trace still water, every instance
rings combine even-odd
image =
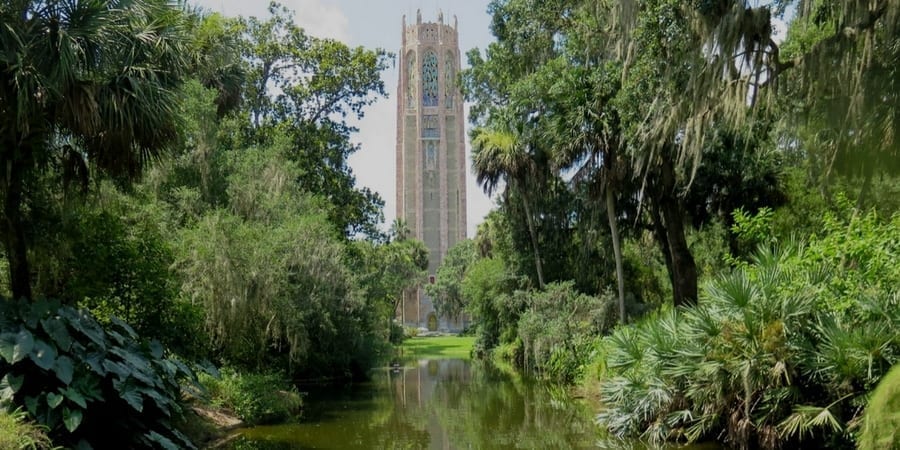
[[[231,444],[231,449],[342,449],[545,449],[596,448],[602,441],[594,424],[592,408],[583,401],[572,398],[566,390],[554,385],[531,381],[497,370],[481,362],[455,359],[413,361],[402,367],[377,371],[370,382],[342,388],[327,387],[310,388],[304,404],[304,416],[301,423],[259,427],[243,430]]]

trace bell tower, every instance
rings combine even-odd
[[[405,221],[412,235],[425,243],[429,250],[428,282],[432,282],[436,271],[448,249],[466,237],[466,168],[463,101],[457,79],[460,65],[460,56],[456,17],[451,25],[444,23],[443,13],[439,13],[436,22],[424,22],[418,10],[415,23],[407,25],[405,15],[403,19],[397,98],[396,191],[397,218]],[[405,295],[399,314],[405,326],[425,327],[436,326],[447,329],[461,328],[452,318],[436,317],[431,299],[420,289]]]

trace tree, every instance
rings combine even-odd
[[[0,6],[0,113],[0,163],[4,168],[0,177],[0,190],[3,196],[2,227],[12,293],[15,298],[31,298],[27,223],[28,187],[37,171],[50,167],[52,161],[61,160],[75,172],[85,173],[88,165],[122,179],[135,178],[145,164],[165,149],[176,137],[178,90],[188,65],[181,11],[162,0],[137,0],[123,5],[110,1],[81,2],[14,0]]]
[[[381,72],[386,69],[390,55],[382,49],[352,48],[338,41],[307,36],[294,22],[292,13],[280,4],[272,2],[269,7],[270,18],[263,20],[253,17],[240,19],[238,26],[241,31],[240,49],[246,65],[245,112],[249,119],[240,134],[245,142],[235,142],[235,146],[250,145],[272,145],[276,137],[290,139],[293,149],[290,157],[304,168],[296,181],[308,191],[324,196],[332,203],[340,206],[329,211],[330,219],[346,236],[362,235],[378,236],[377,225],[382,219],[383,200],[368,188],[356,188],[354,176],[347,160],[359,147],[351,142],[350,134],[359,130],[346,123],[349,116],[363,117],[365,108],[385,93]]]
[[[484,189],[487,194],[491,195],[498,186],[501,181],[506,181],[507,195],[510,189],[514,190],[521,199],[534,253],[534,260],[539,286],[542,290],[544,286],[544,278],[539,246],[530,204],[528,189],[528,184],[537,173],[534,162],[522,144],[512,132],[487,129],[476,129],[472,140],[473,148],[473,170],[476,176],[476,180]]]
[[[571,183],[585,185],[590,201],[596,209],[605,209],[613,249],[618,293],[619,322],[625,323],[625,279],[617,203],[617,197],[629,194],[627,162],[622,160],[624,141],[617,110],[612,102],[619,89],[616,65],[607,63],[577,48],[582,41],[574,41],[571,55],[559,57],[542,66],[533,76],[542,95],[537,97],[544,105],[544,114],[540,117],[541,126],[554,149],[554,162],[562,170],[574,171]],[[602,197],[605,206],[599,206]]]
[[[474,240],[467,239],[456,243],[448,252],[437,271],[434,283],[425,285],[425,292],[433,299],[435,307],[440,316],[456,317],[465,310],[467,302],[462,293],[462,284],[469,266],[475,262],[477,258]]]

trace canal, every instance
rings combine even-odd
[[[304,405],[304,415],[300,423],[258,427],[242,430],[229,445],[231,449],[502,449],[596,448],[600,440],[591,407],[581,400],[572,398],[566,389],[555,385],[533,381],[492,367],[482,362],[459,359],[417,359],[400,366],[376,370],[370,382],[342,387],[310,387]]]

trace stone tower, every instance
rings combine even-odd
[[[403,22],[397,102],[396,186],[397,218],[405,221],[413,237],[422,240],[429,249],[429,283],[448,249],[466,237],[466,195],[465,178],[466,168],[463,101],[457,81],[460,59],[456,17],[452,26],[444,23],[443,13],[438,14],[437,22],[423,22],[419,10],[415,23],[407,25],[405,15]],[[405,295],[399,315],[405,326],[447,329],[461,329],[462,323],[455,319],[436,317],[431,299],[420,289]]]

